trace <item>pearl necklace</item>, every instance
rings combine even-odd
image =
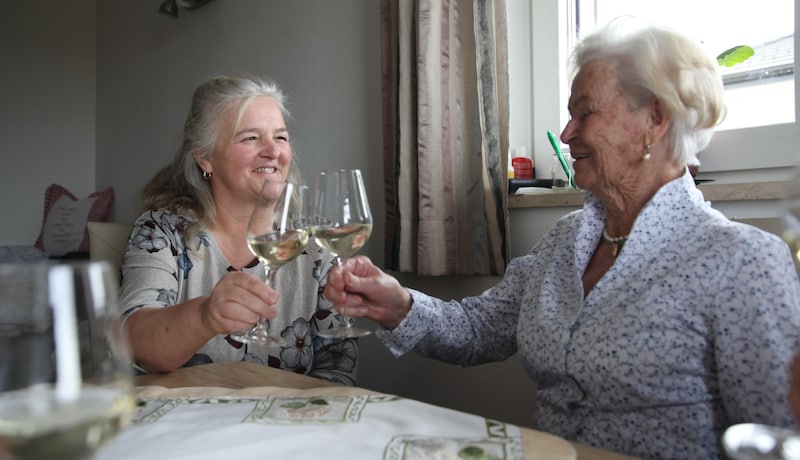
[[[612,246],[612,256],[616,257],[619,251],[628,239],[629,235],[626,235],[618,237],[610,237],[604,227],[602,234],[602,240],[603,242]]]

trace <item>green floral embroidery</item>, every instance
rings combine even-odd
[[[481,448],[477,446],[467,446],[458,451],[458,457],[461,458],[471,460],[500,460],[488,454]]]
[[[325,399],[319,398],[315,398],[309,400],[305,402],[299,401],[295,401],[291,402],[281,405],[282,408],[291,409],[300,409],[305,407],[309,405],[330,405]]]

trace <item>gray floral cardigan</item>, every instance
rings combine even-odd
[[[239,343],[227,336],[214,337],[195,353],[185,366],[222,361],[250,361],[349,385],[355,385],[358,353],[355,339],[323,339],[313,333],[320,328],[327,328],[334,319],[332,305],[321,296],[327,273],[332,266],[333,258],[312,242],[304,253],[276,273],[275,284],[281,295],[278,307],[278,316],[269,322],[271,331],[282,336],[289,345],[277,346]],[[190,247],[185,238],[185,230],[192,221],[190,217],[162,210],[144,212],[137,220],[123,259],[121,289],[121,303],[125,319],[141,308],[154,307],[167,307],[209,293],[224,274],[235,269],[228,263],[210,231],[203,229],[193,236]],[[241,270],[266,280],[263,264],[254,258],[253,262]]]

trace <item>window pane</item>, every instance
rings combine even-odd
[[[728,115],[720,130],[795,122],[794,71],[794,0],[761,0],[757,2],[733,2],[729,0],[613,0],[575,0],[575,22],[576,38],[586,35],[597,27],[619,16],[632,15],[671,27],[700,42],[711,56],[716,56],[734,46],[747,45],[754,49],[755,55],[742,63],[729,67],[721,67],[725,87]]]

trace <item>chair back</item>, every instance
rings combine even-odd
[[[87,228],[89,235],[90,260],[95,261],[106,261],[111,265],[113,274],[117,277],[117,283],[119,280],[123,253],[125,252],[127,245],[133,226],[127,223],[111,222],[87,222]]]

